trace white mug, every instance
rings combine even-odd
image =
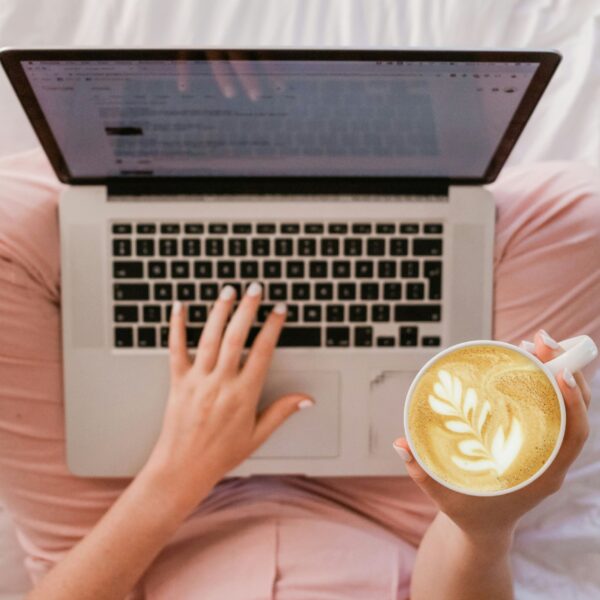
[[[473,496],[497,496],[512,492],[522,488],[534,481],[544,473],[557,455],[563,440],[566,424],[566,414],[563,396],[555,378],[566,368],[572,372],[577,371],[592,361],[598,354],[598,349],[592,339],[586,335],[581,335],[561,341],[558,345],[564,350],[562,354],[547,362],[543,363],[534,355],[514,345],[499,341],[479,340],[460,343],[447,348],[434,356],[420,369],[408,390],[404,407],[404,415],[405,433],[408,444],[415,459],[422,468],[436,481],[448,488],[461,493]],[[529,478],[514,486],[503,490],[493,491],[477,491],[452,485],[435,474],[425,465],[414,448],[408,425],[408,415],[411,399],[415,388],[421,377],[435,363],[445,355],[458,349],[478,345],[497,346],[507,348],[517,352],[529,359],[546,374],[556,393],[559,400],[561,419],[560,430],[552,453],[542,467]]]

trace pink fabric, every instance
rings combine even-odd
[[[138,585],[137,595],[151,599],[222,598],[226,599],[327,600],[359,598],[401,599],[406,597],[417,545],[434,515],[434,508],[409,479],[402,477],[346,478],[254,477],[225,479],[181,527]],[[43,155],[38,151],[0,160],[0,494],[14,520],[27,556],[27,565],[35,581],[93,526],[127,484],[125,480],[76,478],[65,468],[59,310],[59,252],[56,208],[59,186]],[[498,208],[495,265],[494,338],[517,343],[543,325],[558,339],[586,332],[600,344],[600,311],[596,308],[600,290],[600,181],[590,167],[560,162],[507,169],[491,188],[496,196]],[[586,368],[589,376],[599,365]]]

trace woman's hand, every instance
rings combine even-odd
[[[488,537],[497,540],[503,537],[510,543],[512,532],[519,518],[548,496],[559,490],[570,466],[579,454],[588,436],[589,429],[587,411],[591,396],[589,387],[580,371],[574,374],[564,372],[556,379],[565,400],[566,416],[566,428],[563,443],[555,459],[544,474],[530,484],[513,493],[492,497],[477,497],[461,494],[446,488],[431,478],[412,457],[407,441],[403,438],[397,439],[394,444],[399,454],[406,462],[408,473],[415,482],[464,533],[475,539]],[[535,334],[534,343],[528,342],[521,343],[523,348],[535,354],[544,363],[560,353],[559,346],[543,329]]]
[[[171,319],[169,340],[171,384],[162,430],[146,468],[159,471],[173,489],[182,491],[193,507],[209,485],[213,486],[227,473],[250,455],[290,416],[300,408],[312,405],[313,400],[303,393],[291,393],[277,400],[257,416],[256,412],[261,392],[285,317],[285,305],[279,304],[273,309],[255,340],[244,364],[240,366],[244,345],[259,306],[262,288],[258,283],[253,283],[248,288],[237,309],[227,324],[235,297],[235,289],[229,285],[223,288],[206,321],[194,360],[190,359],[186,347],[185,316],[181,303],[174,304]]]

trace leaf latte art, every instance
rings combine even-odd
[[[467,471],[481,471],[493,469],[501,476],[516,458],[523,444],[522,426],[517,418],[512,418],[508,435],[505,439],[503,425],[499,426],[493,436],[491,447],[487,447],[482,432],[490,414],[491,407],[488,401],[480,403],[477,393],[473,388],[468,388],[464,394],[460,379],[441,369],[438,373],[439,382],[434,385],[436,396],[429,394],[429,404],[436,413],[449,417],[445,424],[446,428],[460,435],[461,439],[456,446],[465,458],[455,455],[451,456],[452,461],[461,468]]]
[[[414,450],[421,461],[432,473],[455,487],[476,492],[489,492],[509,489],[528,479],[541,469],[552,454],[560,433],[561,415],[559,400],[552,384],[544,372],[530,360],[515,350],[499,346],[481,344],[459,348],[439,357],[420,377],[413,389],[409,407],[407,425]]]

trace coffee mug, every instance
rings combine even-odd
[[[566,422],[564,399],[555,377],[566,368],[572,372],[579,370],[597,356],[598,350],[590,336],[580,335],[558,343],[565,352],[546,363],[519,347],[501,341],[479,340],[460,343],[445,349],[430,359],[418,372],[407,393],[404,409],[405,435],[412,453],[418,463],[434,480],[455,491],[474,496],[494,496],[516,491],[531,483],[543,474],[555,458],[562,444]]]

